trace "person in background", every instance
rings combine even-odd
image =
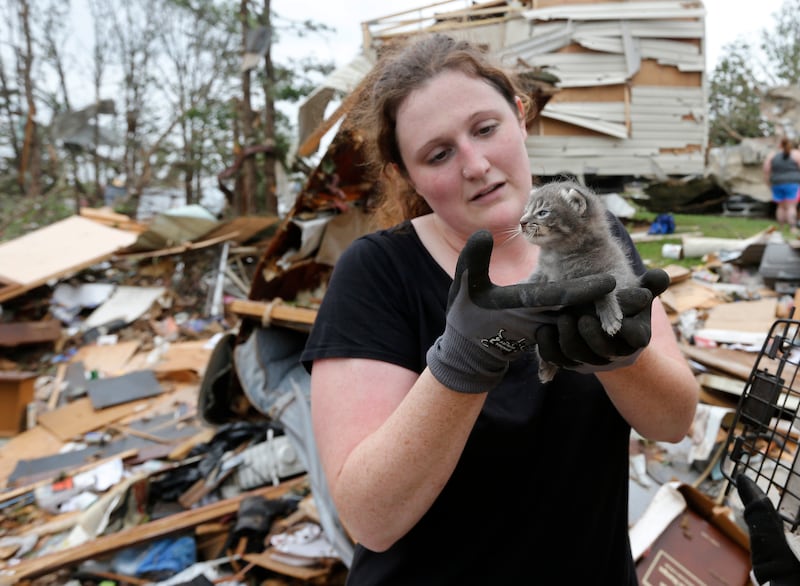
[[[525,281],[537,265],[538,248],[519,235],[519,224],[532,182],[526,143],[527,95],[477,47],[437,33],[386,51],[367,78],[365,94],[348,119],[360,131],[380,173],[384,199],[375,213],[387,227],[355,240],[337,261],[301,360],[311,372],[312,421],[320,458],[341,521],[356,544],[347,585],[608,584],[634,586],[637,580],[628,537],[629,444],[631,428],[655,441],[679,442],[693,421],[699,390],[658,297],[669,282],[663,270],[646,270],[622,224],[614,224],[643,286],[618,291],[625,317],[620,332],[611,338],[602,331],[591,302],[615,286],[609,274],[535,285]],[[564,367],[549,384],[539,383],[533,343],[544,359]]]
[[[776,219],[779,225],[787,225],[793,234],[797,234],[797,210],[798,192],[800,188],[800,150],[794,148],[791,140],[784,136],[780,141],[780,148],[766,157],[763,166],[764,177],[772,192],[772,199],[776,206]]]

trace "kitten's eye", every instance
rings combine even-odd
[[[541,209],[543,210],[538,210],[536,213],[536,217],[540,219],[543,219],[550,215],[550,211],[546,209]]]

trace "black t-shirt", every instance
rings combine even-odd
[[[357,545],[347,585],[503,585],[534,584],[630,586],[637,583],[628,537],[628,452],[630,427],[613,406],[596,377],[562,370],[548,386],[538,383],[536,362],[516,361],[500,385],[490,392],[453,475],[432,507],[411,531],[385,552],[377,553]],[[452,280],[425,250],[412,225],[408,223],[359,238],[349,247],[337,263],[301,360],[308,367],[318,358],[349,357],[383,360],[421,373],[427,351],[444,329],[447,294]],[[615,220],[615,230],[625,243],[638,274],[645,269],[625,229]]]

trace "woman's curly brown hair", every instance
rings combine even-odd
[[[364,138],[362,146],[372,179],[378,184],[379,198],[374,210],[374,219],[377,226],[385,227],[431,212],[430,208],[425,201],[410,185],[405,164],[400,153],[396,133],[396,117],[399,108],[408,95],[421,87],[429,80],[443,71],[460,71],[472,77],[483,79],[497,90],[516,112],[516,97],[521,99],[527,111],[532,102],[510,74],[491,63],[486,53],[470,43],[437,33],[418,38],[410,42],[392,42],[385,47],[377,63],[365,79],[346,124]]]

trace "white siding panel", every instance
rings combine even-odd
[[[531,158],[551,155],[556,152],[563,156],[575,156],[582,157],[595,156],[599,153],[614,157],[635,155],[650,156],[657,155],[661,149],[677,149],[686,147],[686,141],[682,139],[674,140],[668,140],[658,137],[631,139],[618,139],[599,137],[579,137],[533,136],[528,138],[526,144],[527,152]],[[568,138],[581,140],[564,140]]]
[[[541,116],[569,123],[574,125],[583,127],[612,136],[620,138],[627,138],[628,134],[625,124],[616,124],[611,122],[607,122],[596,118],[591,118],[550,111],[543,111]]]
[[[626,24],[634,37],[641,38],[676,39],[702,39],[705,34],[705,25],[700,21],[668,20],[651,21],[633,20],[626,20]],[[574,22],[576,34],[592,36],[621,36],[622,21],[612,21],[584,21]],[[533,31],[538,31],[539,27],[548,26],[556,23],[533,23]]]
[[[599,119],[621,123],[625,123],[625,105],[621,102],[548,102],[543,111],[545,113],[555,113]]]
[[[703,157],[691,155],[671,156],[654,157],[642,156],[623,157],[617,158],[595,157],[583,158],[564,158],[556,157],[531,160],[531,172],[536,175],[557,175],[563,173],[570,173],[580,176],[585,174],[655,176],[665,179],[669,175],[684,175],[703,174]]]
[[[522,12],[523,17],[533,20],[571,19],[576,20],[604,20],[619,19],[642,20],[656,20],[674,18],[703,18],[707,12],[700,2],[662,1],[664,2],[613,2],[579,5],[571,4],[530,10]]]
[[[572,22],[551,23],[543,27],[537,27],[534,33],[529,38],[500,49],[494,54],[502,62],[515,63],[518,57],[522,57],[547,54],[558,50],[570,44],[576,28]]]

